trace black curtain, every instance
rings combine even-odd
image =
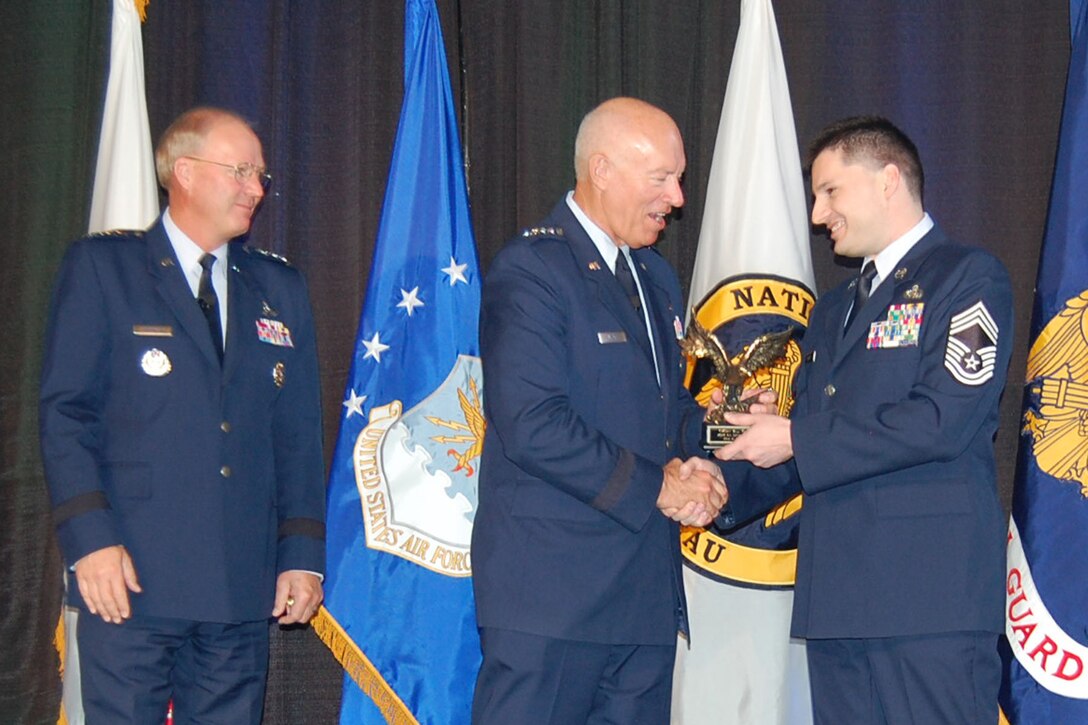
[[[1011,487],[1029,311],[1050,182],[1069,50],[1068,5],[1062,0],[1026,4],[1007,0],[778,0],[776,9],[800,143],[805,144],[825,123],[847,114],[880,113],[895,119],[919,145],[926,171],[926,207],[954,238],[990,249],[1010,267],[1018,308],[1016,344],[998,441],[1000,487],[1007,503]],[[308,275],[318,326],[327,455],[331,452],[372,252],[401,98],[404,10],[401,0],[350,2],[270,0],[155,0],[143,29],[148,107],[154,136],[183,109],[203,102],[233,108],[254,121],[276,182],[251,232],[251,243],[285,254]],[[505,239],[540,218],[572,184],[573,139],[580,117],[600,100],[619,94],[640,96],[673,114],[686,140],[686,205],[658,244],[686,284],[694,258],[710,161],[739,18],[740,2],[685,0],[438,0],[455,96],[459,99],[472,211],[484,269]],[[0,292],[7,313],[0,327],[0,451],[0,560],[8,587],[0,635],[8,655],[0,669],[0,723],[54,723],[60,692],[51,640],[59,606],[60,561],[52,536],[36,439],[36,387],[48,287],[64,246],[85,228],[108,46],[110,1],[37,0],[0,7],[5,105],[0,109],[3,251]],[[267,723],[335,723],[341,683],[340,670],[309,630],[274,631]],[[821,291],[853,271],[832,256],[825,238],[814,235],[813,255]]]

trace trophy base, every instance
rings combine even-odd
[[[708,451],[718,449],[732,442],[747,430],[747,426],[725,425],[706,425],[704,435],[703,448]]]

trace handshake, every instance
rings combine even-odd
[[[728,502],[729,493],[720,469],[715,462],[705,458],[693,457],[685,461],[675,458],[664,467],[662,487],[656,505],[663,514],[682,524],[692,526],[705,526],[715,519],[723,506]]]

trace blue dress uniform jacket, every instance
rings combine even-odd
[[[845,333],[842,327],[854,294],[852,281],[828,293],[816,304],[803,347],[806,360],[797,379],[792,428],[794,459],[766,471],[735,462],[724,466],[736,519],[754,516],[800,484],[806,496],[801,515],[792,634],[809,638],[870,638],[964,631],[1002,632],[1005,520],[996,490],[993,444],[1013,336],[1011,286],[1004,265],[984,251],[951,243],[935,227],[906,254],[890,277],[882,281]],[[909,305],[920,305],[920,327],[873,327],[890,320],[903,322]]]
[[[278,573],[293,569],[324,571],[324,489],[317,366],[313,321],[302,274],[282,261],[235,244],[230,248],[226,353],[221,367],[207,327],[160,220],[147,231],[96,235],[73,243],[64,258],[54,290],[44,354],[40,408],[43,459],[61,549],[69,565],[97,549],[121,543],[130,552],[144,593],[130,595],[134,614],[210,622],[258,621],[270,617]],[[291,339],[266,342],[258,338],[258,325],[281,322]],[[82,607],[77,587],[72,586],[69,598]]]
[[[493,261],[483,287],[480,330],[487,424],[472,547],[478,625],[563,639],[604,644],[674,645],[678,628],[686,628],[677,525],[659,512],[655,504],[661,488],[663,464],[697,441],[702,412],[684,388],[675,327],[683,309],[677,277],[667,262],[653,249],[632,250],[653,328],[661,378],[659,387],[643,319],[635,312],[617,280],[564,201],[559,204],[541,226],[509,242]]]

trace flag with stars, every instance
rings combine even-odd
[[[361,317],[328,490],[326,603],[313,626],[346,669],[340,723],[468,723],[480,651],[475,621],[469,542],[477,501],[478,465],[484,430],[477,334],[480,275],[470,220],[460,144],[439,20],[434,0],[406,0],[404,96],[366,298]]]

